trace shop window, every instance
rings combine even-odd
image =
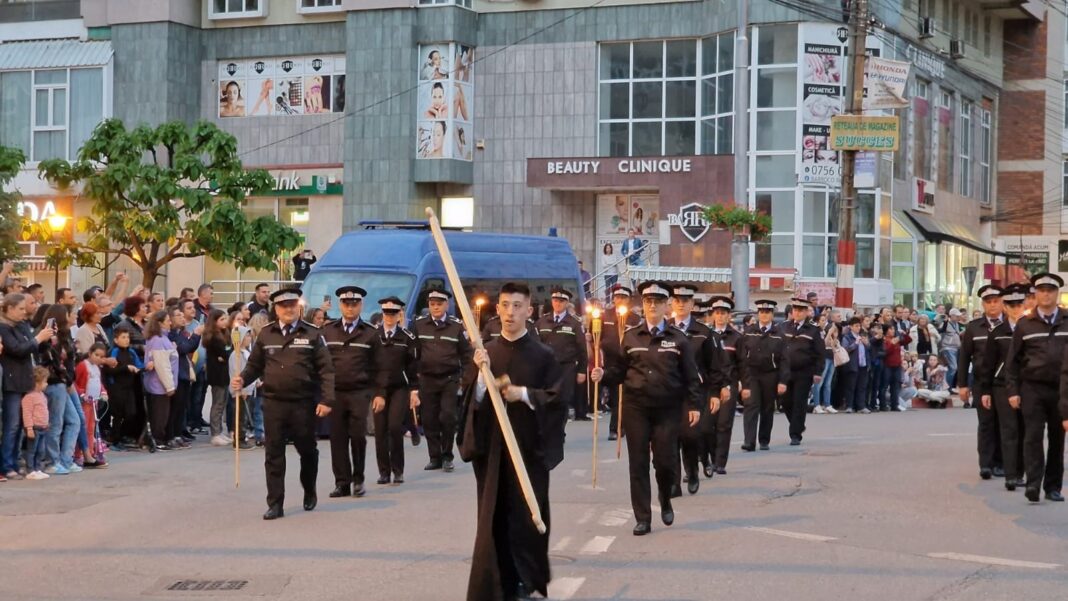
[[[826,189],[808,190],[803,191],[801,225],[803,234],[802,245],[802,277],[824,278],[835,277],[836,271],[832,260],[836,255],[838,212],[838,195]]]
[[[4,109],[0,114],[0,139],[6,145],[19,148],[34,162],[52,158],[73,159],[98,123],[104,118],[104,75],[102,67],[79,69],[57,69],[30,71],[13,71],[0,74],[0,102]]]
[[[797,37],[797,27],[793,24],[787,25],[765,26],[759,28],[757,53],[758,65],[785,64],[796,64],[798,42]]]
[[[775,155],[757,156],[754,161],[755,167],[755,176],[752,181],[755,188],[792,188],[796,186],[796,179],[795,158],[793,154],[787,155]],[[793,128],[791,132],[793,136]]]
[[[757,91],[756,108],[793,108],[797,102],[797,70],[793,67],[786,68],[762,68],[757,73]]]
[[[214,19],[256,18],[267,16],[268,4],[268,0],[212,0],[210,4],[209,18]]]
[[[755,243],[755,266],[759,268],[769,268],[788,269],[796,267],[794,261],[795,256],[794,247],[795,236],[791,234],[782,235],[773,234],[765,241]]]
[[[332,12],[341,10],[342,4],[342,0],[298,0],[297,8],[299,13],[306,13]]]
[[[782,111],[760,111],[756,113],[756,151],[784,151],[792,149],[796,144],[796,111],[792,110]]]

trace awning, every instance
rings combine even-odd
[[[973,232],[963,225],[945,222],[928,215],[911,210],[904,210],[899,212],[907,216],[927,241],[938,243],[946,242],[967,247],[982,253],[997,256],[1007,256],[1005,253],[992,249],[976,237]]]
[[[113,52],[110,41],[82,41],[70,39],[0,43],[0,71],[15,70],[88,67],[106,65],[111,59]]]
[[[632,266],[627,270],[630,278],[634,281],[639,282],[650,280],[658,280],[674,282],[712,283],[731,283],[731,268],[708,268],[661,266]]]

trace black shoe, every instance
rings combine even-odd
[[[761,444],[760,446],[760,450],[765,451],[770,449],[770,448],[768,444]]]
[[[411,431],[411,441],[414,446],[419,446],[421,442],[421,436],[417,428]]]
[[[442,469],[442,461],[431,460],[424,468],[425,471],[429,471],[438,470]]]
[[[993,474],[991,468],[981,468],[979,474],[982,480],[990,480]]]
[[[650,522],[645,522],[639,521],[636,525],[633,530],[633,535],[638,536],[648,535],[651,531],[651,527]]]
[[[741,444],[741,449],[746,452],[751,452],[755,451],[755,445],[747,444],[743,444],[742,446]]]
[[[669,498],[666,503],[661,503],[661,513],[662,521],[666,526],[670,526],[673,524],[675,515]]]
[[[689,479],[687,487],[687,490],[690,495],[696,494],[699,490],[700,480],[695,472]]]
[[[1037,488],[1027,487],[1025,490],[1025,498],[1032,503],[1038,503],[1040,498],[1039,491]]]
[[[182,432],[180,436],[184,441],[188,442],[192,442],[196,440],[196,436],[191,433],[187,430],[187,431]]]
[[[310,511],[314,510],[317,505],[317,495],[315,491],[307,491],[304,496],[303,505],[303,509],[306,511]]]
[[[377,484],[381,485],[390,484],[392,478],[388,475],[381,475],[377,481]]]
[[[449,473],[454,472],[454,465],[452,459],[445,459],[442,464],[442,468],[444,472]]]
[[[331,498],[335,498],[344,497],[350,496],[350,487],[347,483],[342,485],[338,485],[334,490],[330,492],[328,496]]]
[[[173,448],[166,443],[159,443],[161,444],[156,444],[154,448],[155,448],[156,451],[169,451]]]
[[[790,446],[800,446],[801,442],[801,440],[800,439],[792,438],[790,442]]]
[[[712,478],[716,472],[712,465],[705,465],[703,468],[703,472],[706,478]]]
[[[403,474],[394,474],[393,479],[393,483],[396,484],[402,484],[404,483],[404,479]]]
[[[242,450],[246,450],[253,449],[254,445],[248,439],[243,439],[239,442],[235,441],[235,442],[231,444],[232,448],[239,448]]]
[[[363,497],[366,492],[365,488],[363,484],[353,484],[352,496],[357,497]]]
[[[716,467],[715,470],[716,474],[723,475],[727,474],[726,473],[725,467]]]
[[[1063,502],[1065,500],[1060,491],[1046,491],[1045,498],[1050,501],[1057,502]]]
[[[263,520],[272,520],[284,517],[284,513],[283,508],[279,505],[269,507],[267,511],[263,515]]]
[[[673,484],[672,486],[670,498],[678,498],[682,497],[681,487],[677,485]]]
[[[515,597],[514,597],[517,601],[526,600],[532,599],[532,593],[522,581],[518,583],[516,588]]]
[[[575,421],[592,421],[592,418],[587,415],[585,416],[577,416],[575,417]]]
[[[1007,491],[1015,491],[1017,487],[1017,481],[1010,479],[1005,481],[1004,485]]]
[[[1001,478],[1005,476],[1005,473],[1002,467],[995,467],[992,469],[992,473],[994,477]]]
[[[618,434],[614,432],[610,432],[608,439],[610,441],[616,441],[618,438]]]

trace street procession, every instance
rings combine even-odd
[[[1068,513],[1063,490],[1068,403],[1068,9],[1063,2],[966,0],[5,0],[0,1],[0,535],[0,601],[299,601],[520,600],[733,601],[737,599],[975,601],[1068,598]]]

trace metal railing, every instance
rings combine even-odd
[[[617,275],[616,282],[630,284],[633,289],[633,283],[630,277],[630,271],[631,265],[629,260],[632,256],[646,253],[640,261],[647,264],[659,255],[660,245],[655,245],[655,248],[651,248],[652,244],[647,242],[645,245],[624,255],[583,282],[583,288],[590,287],[589,298],[598,298],[603,297],[608,284],[607,278],[601,279],[607,275]],[[625,267],[620,274],[616,268],[620,263],[624,263]],[[595,288],[591,285],[598,281],[604,282]]]
[[[256,286],[263,284],[267,284],[272,292],[284,287],[300,287],[303,282],[294,280],[213,280],[208,283],[214,288],[213,306],[226,307],[238,301],[247,302],[253,297]]]

